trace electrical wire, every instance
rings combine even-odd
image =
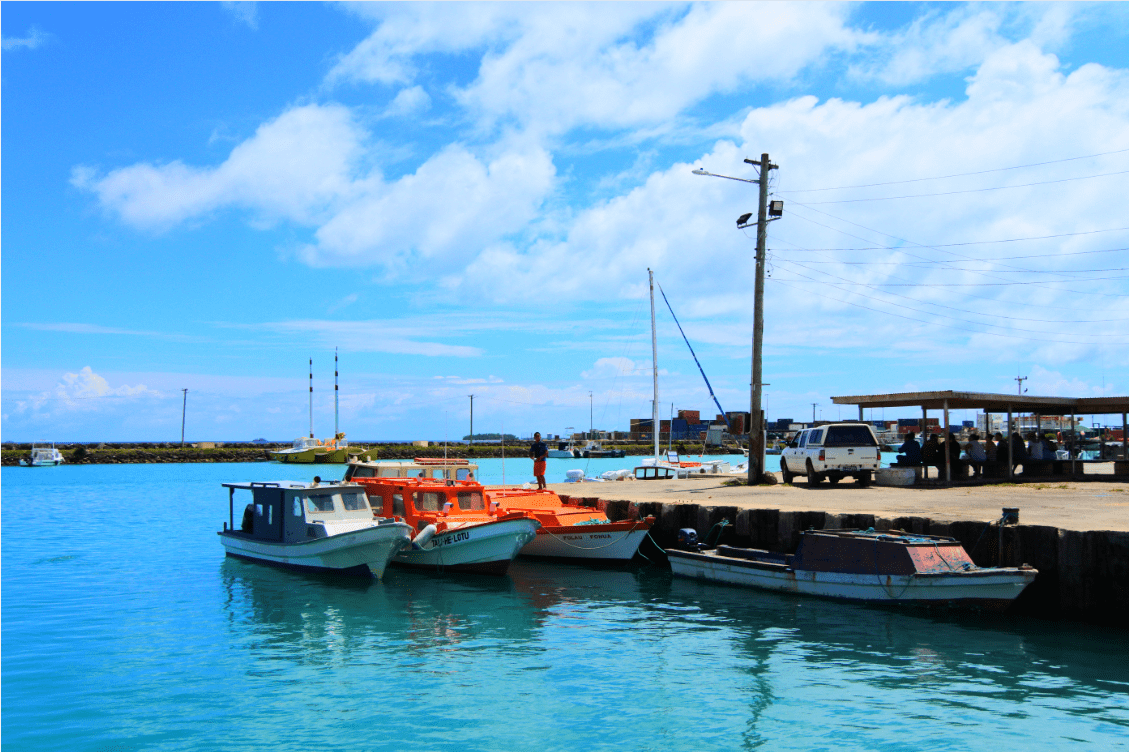
[[[1015,166],[941,176],[892,181],[878,183],[825,188],[803,189],[795,189],[779,192],[782,193],[815,192],[873,187],[919,182],[977,175],[1028,168],[1111,155],[1129,152],[1129,148],[1094,154]]]
[[[1023,184],[959,190],[921,194],[912,194],[897,196],[862,198],[809,202],[809,205],[817,205],[851,203],[873,201],[883,201],[913,198],[947,196],[952,195],[983,192],[1051,184],[1127,174],[1129,170],[1121,171],[1035,182]]]

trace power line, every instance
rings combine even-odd
[[[869,184],[825,188],[785,190],[779,193],[817,192],[893,185],[978,175],[1041,166],[1129,152],[1129,148],[1088,155],[1008,167],[940,176],[893,181]]]
[[[1118,231],[1129,230],[1129,226],[1096,230],[1082,231],[1039,236],[981,241],[969,241],[950,243],[933,244],[925,247],[939,248],[978,245],[995,244],[1059,238]],[[828,248],[816,250],[839,251],[892,250],[902,250],[904,246],[866,246],[862,247]],[[1067,254],[1055,254],[1058,255],[1074,255],[1084,253],[1097,253],[1127,250],[1126,248],[1119,248],[1105,250],[1076,252]],[[794,202],[802,206],[807,206],[797,201]]]
[[[990,191],[1068,182],[1086,179],[1127,174],[1129,170],[1121,171],[1035,182],[1023,184],[959,190],[922,194],[912,194],[897,196],[863,198],[810,202],[810,205],[836,204],[875,201],[882,201],[926,197],[934,197]]]

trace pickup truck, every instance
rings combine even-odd
[[[843,422],[803,430],[795,436],[782,453],[781,466],[783,481],[790,484],[797,475],[805,475],[809,485],[817,485],[825,479],[833,485],[844,477],[851,476],[862,486],[868,485],[881,462],[881,451],[872,427],[868,424],[856,422]]]

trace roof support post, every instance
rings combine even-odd
[[[918,434],[923,449],[926,441],[927,411],[926,407],[923,404],[922,409],[922,417]],[[928,465],[923,462],[922,467],[923,479],[928,479]]]
[[[858,405],[859,415],[859,422],[864,422],[864,409],[861,403]]]
[[[951,483],[951,447],[949,442],[952,441],[952,434],[950,428],[950,424],[948,404],[948,400],[946,398],[943,403],[944,417],[945,445],[945,479],[946,483]]]
[[[1123,412],[1122,415],[1123,426],[1122,441],[1122,455],[1124,460],[1129,460],[1129,418],[1129,413]]]
[[[1012,407],[1009,403],[1007,414],[1007,424],[1004,437],[1007,445],[1007,452],[1008,471],[1007,476],[1009,481],[1013,480],[1014,476],[1014,451],[1013,442],[1011,437],[1013,416],[1012,411]]]
[[[1076,474],[1076,456],[1079,451],[1080,445],[1077,439],[1075,415],[1072,411],[1071,418],[1071,441],[1073,448],[1071,451],[1071,477],[1074,478]]]

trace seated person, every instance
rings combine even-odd
[[[1011,448],[1012,450],[1011,461],[1014,469],[1015,468],[1029,463],[1029,458],[1023,440],[1018,431],[1013,431],[1010,437]],[[1004,453],[1003,461],[1008,462],[1008,455]]]
[[[1041,440],[1033,432],[1028,435],[1027,452],[1030,459],[1039,461],[1044,459],[1043,444]]]
[[[987,460],[987,454],[984,446],[980,444],[978,433],[972,433],[967,446],[967,454],[969,463],[973,471],[973,477],[980,477],[984,464]]]
[[[944,465],[944,449],[940,443],[938,434],[931,434],[922,449],[922,454],[923,464],[927,466],[936,467],[939,473],[943,471]]]
[[[916,439],[915,432],[910,431],[907,435],[906,441],[898,448],[898,454],[894,464],[898,466],[918,466],[922,465],[922,457],[921,448]]]

